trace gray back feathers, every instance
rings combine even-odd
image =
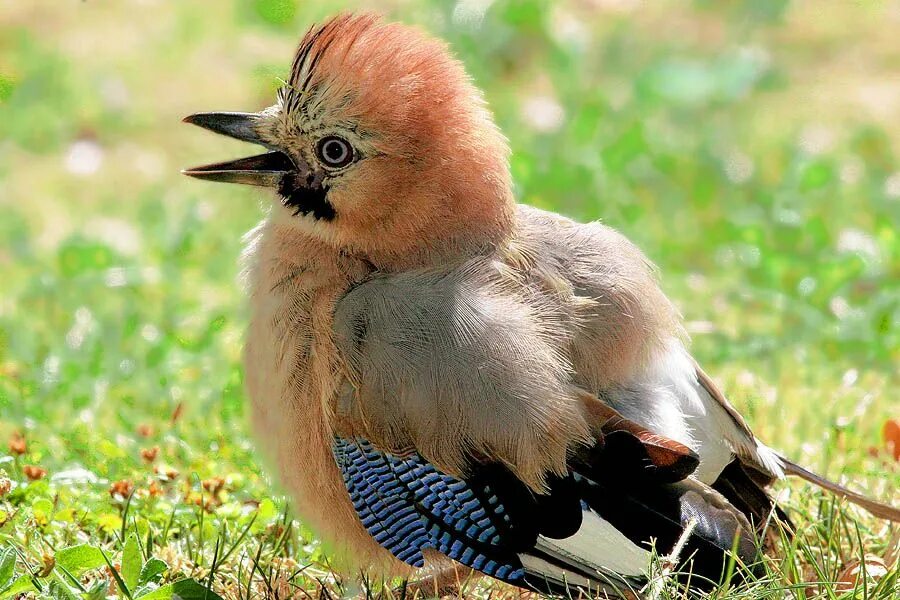
[[[595,391],[634,373],[651,353],[657,340],[671,337],[674,319],[641,254],[615,232],[599,225],[579,225],[555,215],[521,207],[519,234],[510,246],[467,261],[430,269],[374,276],[348,292],[336,305],[334,324],[336,342],[352,384],[338,403],[338,413],[376,444],[399,451],[412,446],[448,473],[463,473],[469,459],[490,456],[509,464],[525,482],[539,489],[547,471],[565,473],[567,453],[574,443],[589,440],[588,427],[577,399],[577,386]]]

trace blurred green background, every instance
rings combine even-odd
[[[879,451],[884,420],[900,415],[900,159],[900,53],[900,2],[741,0],[722,1],[552,0],[384,0],[368,3],[282,0],[85,2],[6,0],[0,12],[0,436],[24,435],[28,445],[24,456],[0,446],[0,468],[14,487],[0,502],[0,543],[12,542],[36,565],[44,552],[81,539],[117,547],[128,526],[161,537],[158,550],[189,557],[181,572],[204,566],[203,543],[224,527],[241,528],[257,513],[250,539],[267,540],[286,506],[257,463],[245,428],[240,353],[246,313],[237,275],[242,235],[263,216],[258,190],[198,183],[178,174],[181,167],[245,155],[247,147],[181,124],[180,117],[204,110],[256,110],[270,104],[306,26],[342,8],[376,9],[447,39],[486,96],[514,151],[512,165],[519,200],[585,220],[600,219],[634,239],[660,267],[663,286],[684,312],[697,357],[723,385],[762,439],[831,476],[846,475],[860,490],[896,500],[900,471],[887,453]],[[178,483],[160,493],[135,494],[131,520],[108,485],[122,479],[145,491],[163,479],[151,466],[178,471]],[[226,480],[206,521],[195,521],[202,479]],[[882,523],[863,519],[861,538],[878,553],[891,543]],[[282,555],[321,556],[303,529],[296,526]],[[800,485],[781,492],[804,511],[828,502]],[[40,465],[48,476],[28,484],[24,464]],[[153,461],[141,460],[139,450],[161,449]],[[199,534],[199,552],[184,548]]]

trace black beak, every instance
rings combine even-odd
[[[277,151],[240,159],[201,166],[182,170],[183,174],[200,179],[258,186],[276,187],[287,173],[296,171],[296,167],[284,153]]]
[[[193,124],[226,136],[264,146],[272,151],[260,155],[182,170],[183,174],[200,179],[260,186],[277,187],[286,173],[297,172],[298,168],[286,154],[274,148],[261,139],[256,131],[255,126],[259,116],[254,113],[219,112],[215,113],[199,113],[183,118],[184,122]]]

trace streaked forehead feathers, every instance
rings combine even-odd
[[[282,110],[288,114],[303,114],[306,121],[325,119],[346,118],[357,120],[363,117],[371,124],[378,120],[383,128],[386,122],[396,127],[413,123],[422,129],[422,120],[426,112],[437,118],[440,110],[450,108],[446,103],[452,100],[472,103],[472,107],[480,106],[480,98],[470,84],[461,64],[452,57],[443,43],[423,34],[416,29],[395,23],[386,23],[374,14],[342,14],[320,25],[311,28],[302,39],[291,67],[289,78],[279,95]]]
[[[331,49],[336,52],[341,51],[345,58],[361,35],[379,21],[377,14],[355,15],[344,13],[333,18],[325,23],[311,28],[302,39],[293,60],[287,84],[280,92],[283,108],[290,112],[298,110],[302,103],[309,100],[315,83],[324,77],[321,67],[322,60]]]

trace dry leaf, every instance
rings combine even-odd
[[[882,432],[885,445],[888,450],[892,455],[895,460],[900,461],[900,422],[896,419],[888,419],[884,424]]]
[[[174,480],[179,476],[179,472],[175,469],[167,465],[158,465],[154,467],[154,472],[165,482],[170,482]]]
[[[880,557],[873,555],[865,555],[863,563],[858,559],[854,559],[848,562],[840,574],[835,587],[836,591],[843,592],[853,591],[855,589],[861,589],[866,584],[871,584],[876,582],[888,573],[888,569],[885,563]]]
[[[152,463],[158,455],[160,449],[159,446],[154,446],[150,448],[145,448],[140,450],[140,454],[143,460],[148,463]]]
[[[893,534],[887,545],[887,553],[885,556],[885,563],[889,568],[893,568],[897,563],[898,559],[900,559],[900,529],[897,529]]]
[[[134,489],[134,484],[129,480],[120,480],[112,483],[109,489],[110,496],[114,498],[121,499],[128,498]]]
[[[151,481],[147,489],[149,496],[154,497],[162,496],[164,492],[157,481],[153,480],[155,481]]]
[[[170,419],[170,423],[174,426],[181,417],[184,410],[184,406],[183,402],[179,402],[174,409]]]
[[[215,497],[207,495],[204,495],[198,492],[189,492],[184,498],[184,503],[196,505],[202,508],[207,512],[210,513],[214,512],[215,508],[222,503]]]
[[[112,564],[112,568],[108,565],[104,568],[106,577],[110,584],[112,590],[118,590],[118,587],[116,585],[117,578],[113,572],[113,568],[117,574],[121,574],[121,564],[117,562]]]
[[[154,436],[154,429],[152,425],[146,424],[139,424],[136,430],[138,434],[142,437],[147,438]]]
[[[24,465],[22,468],[23,473],[28,479],[33,481],[43,479],[47,474],[46,469],[40,467],[35,465]]]
[[[38,574],[41,577],[47,577],[53,570],[56,565],[54,556],[45,552],[42,556],[41,563],[42,563],[41,568]]]
[[[9,441],[9,449],[11,454],[20,456],[25,454],[27,450],[27,445],[24,437],[18,432],[14,432]]]
[[[210,493],[214,496],[216,496],[220,493],[224,486],[225,481],[224,478],[216,476],[208,479],[206,479],[201,482],[203,489]]]

